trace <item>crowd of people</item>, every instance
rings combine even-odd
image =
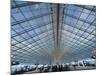
[[[32,73],[37,73],[50,72],[54,72],[67,71],[77,70],[78,65],[79,66],[83,67],[87,66],[91,66],[95,67],[96,66],[95,63],[91,62],[93,63],[85,62],[79,62],[78,64],[74,62],[72,63],[68,64],[70,63],[56,64],[39,64],[29,65],[25,65],[19,64],[12,66],[12,73],[13,75],[16,74],[20,74],[32,71]],[[80,69],[81,69],[81,68],[80,67]]]

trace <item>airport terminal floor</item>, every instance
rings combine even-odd
[[[25,1],[11,0],[11,74],[23,74],[36,73],[49,72],[68,71],[85,70],[96,69],[96,6],[90,5],[67,4],[49,3],[37,2]]]

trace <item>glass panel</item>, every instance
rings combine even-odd
[[[86,20],[86,19],[88,16],[88,14],[84,13],[82,13],[80,17],[81,19]]]

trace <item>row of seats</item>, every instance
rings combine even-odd
[[[47,72],[53,72],[62,71],[66,71],[70,70],[68,66],[69,65],[39,65],[29,66],[31,67],[27,66],[21,66],[21,64],[19,68],[18,64],[15,69],[13,66],[12,70],[13,68],[12,73],[13,74],[20,74],[31,71],[34,71],[34,73],[38,73]]]
[[[70,70],[69,66],[67,65],[56,64],[54,65],[47,65],[45,68],[45,65],[40,67],[39,69],[38,67],[38,72],[53,72],[62,71],[66,71]]]
[[[12,66],[11,70],[12,68],[11,73],[12,75],[25,73],[26,72],[35,70],[35,67],[27,65],[16,65]]]
[[[64,71],[68,71],[73,70],[70,68],[74,68],[74,70],[77,65],[49,65],[45,67],[45,65],[44,65],[40,67],[36,66],[32,67],[34,66],[29,67],[29,66],[20,67],[16,67],[15,71],[14,69],[12,73],[13,74],[20,74],[31,71],[34,71],[34,73],[38,73],[47,72],[53,72]],[[88,66],[90,66],[89,64]]]
[[[91,66],[95,67],[96,65],[94,58],[93,60],[91,59],[92,60],[88,59],[88,60],[75,62],[71,62],[69,65],[69,63],[57,64],[40,64],[28,65],[24,64],[23,66],[23,64],[15,65],[12,66],[12,74],[21,74],[26,72],[33,71],[35,73],[49,72],[53,72],[64,71],[69,71],[73,69],[74,71],[78,65],[78,67],[81,66]]]

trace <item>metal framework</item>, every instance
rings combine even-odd
[[[61,62],[69,62],[86,58],[90,57],[91,53],[96,50],[96,8],[95,6],[87,5],[82,5],[64,4],[58,4],[46,3],[42,3],[22,1],[18,1],[12,0],[11,11],[11,57],[12,61],[18,61],[24,63],[50,63],[54,60],[52,56],[52,52],[57,51],[63,52],[63,55],[61,59]]]

